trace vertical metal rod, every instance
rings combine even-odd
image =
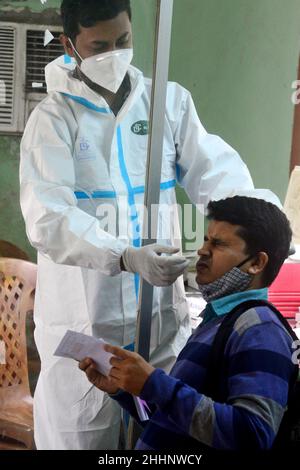
[[[148,147],[148,154],[146,178],[145,201],[144,203],[146,211],[145,215],[144,226],[148,228],[147,233],[143,229],[143,246],[157,242],[151,235],[157,233],[158,213],[150,210],[154,206],[158,207],[160,196],[161,170],[162,166],[164,133],[168,76],[172,26],[173,0],[158,0],[154,68],[152,91],[150,121],[150,137]],[[142,280],[140,285],[140,289],[136,341],[136,351],[147,360],[149,360],[153,295],[153,286]]]
[[[148,153],[146,179],[145,186],[145,214],[142,246],[145,246],[156,242],[156,237],[152,239],[152,234],[157,234],[158,216],[158,211],[152,213],[151,209],[155,204],[158,208],[160,197],[160,189],[163,152],[167,90],[172,26],[173,0],[157,0],[157,13],[153,77],[152,90],[150,120],[150,135],[148,147]],[[136,346],[135,350],[148,361],[150,348],[151,328],[153,297],[153,286],[149,285],[146,281],[141,280],[140,287],[138,313],[136,336]],[[128,448],[132,449],[140,433],[139,426],[131,419],[128,435]],[[147,227],[147,234],[144,227]]]

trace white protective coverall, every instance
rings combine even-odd
[[[119,238],[118,233],[111,234],[102,223],[97,210],[107,203],[117,208],[118,224],[124,213],[122,206],[125,200],[131,208],[130,229],[137,231],[143,222],[136,217],[136,206],[144,204],[144,195],[148,137],[147,132],[151,93],[151,81],[144,78],[140,71],[130,65],[131,93],[117,116],[112,113],[105,100],[72,75],[75,64],[65,64],[63,56],[46,67],[48,95],[31,114],[22,140],[20,176],[21,182],[21,205],[30,242],[38,251],[38,276],[35,307],[35,339],[41,359],[41,370],[35,394],[35,436],[37,449],[113,449],[117,447],[120,415],[118,405],[106,395],[91,385],[75,361],[56,357],[52,354],[68,329],[99,337],[114,345],[127,346],[135,341],[137,276],[120,271],[120,258],[123,250],[131,243],[138,247],[139,239],[133,236],[134,241]],[[168,83],[160,204],[176,204],[175,185],[178,180],[194,204],[207,204],[210,199],[217,199],[237,193],[239,188],[252,190],[253,186],[249,171],[236,152],[219,137],[207,134],[199,120],[190,93],[176,83]],[[151,362],[156,366],[169,369],[191,333],[182,277],[169,287],[154,289],[153,315],[151,343]],[[158,243],[180,246],[179,222],[176,216],[166,224],[160,214],[158,230]]]

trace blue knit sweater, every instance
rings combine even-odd
[[[227,399],[225,404],[215,402],[201,392],[204,388],[210,351],[213,340],[224,315],[236,305],[253,297],[254,292],[249,291],[233,296],[228,296],[218,300],[214,311],[213,303],[207,305],[206,316],[210,319],[201,324],[189,339],[185,347],[181,352],[169,376],[162,369],[156,369],[147,380],[140,396],[146,401],[152,411],[150,421],[140,424],[145,428],[135,449],[155,450],[200,449],[202,444],[216,449],[239,450],[249,449],[258,450],[271,448],[287,404],[289,382],[294,370],[294,366],[291,360],[292,352],[292,340],[272,311],[267,307],[257,307],[246,312],[239,317],[225,348],[225,360],[228,366],[222,377],[222,385],[227,391]],[[113,397],[138,420],[132,396],[123,391]]]

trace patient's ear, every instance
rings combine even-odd
[[[267,253],[263,252],[259,252],[253,260],[252,262],[251,260],[251,264],[248,269],[248,273],[251,274],[256,275],[262,272],[265,268],[269,260]]]

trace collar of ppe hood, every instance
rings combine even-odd
[[[105,108],[110,109],[105,99],[91,89],[83,82],[73,77],[73,72],[76,67],[76,63],[73,62],[65,64],[65,56],[61,56],[46,66],[45,71],[47,87],[48,93],[57,92],[65,94],[73,97],[81,100],[82,104],[86,101],[99,108]],[[140,97],[144,90],[144,78],[142,72],[130,64],[128,72],[131,83],[131,92],[127,100],[129,107]]]

